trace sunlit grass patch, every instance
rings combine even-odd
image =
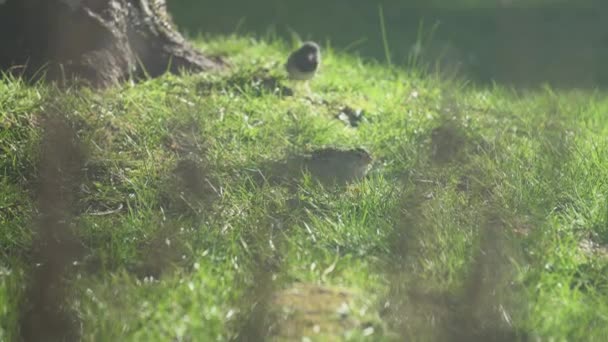
[[[320,72],[310,85],[310,93],[285,77],[281,64],[290,48],[284,42],[234,37],[209,37],[199,45],[210,52],[229,55],[233,67],[218,74],[167,76],[97,92],[26,84],[6,76],[0,84],[0,151],[0,233],[0,339],[18,336],[22,309],[27,301],[18,283],[25,283],[44,260],[36,260],[30,248],[39,221],[40,151],[53,151],[52,146],[38,149],[49,112],[67,123],[84,156],[66,223],[85,252],[66,266],[64,310],[73,314],[84,340],[211,340],[241,337],[251,329],[262,338],[275,331],[289,331],[289,338],[364,339],[486,338],[602,339],[608,315],[606,269],[607,178],[605,101],[603,92],[557,91],[547,87],[522,93],[499,87],[479,88],[418,71],[393,68],[328,49]],[[342,182],[323,182],[308,163],[318,150],[352,151],[362,147],[373,156],[367,176]],[[283,317],[278,326],[267,323],[276,303],[305,312],[320,308],[318,313]],[[341,112],[359,113],[363,118],[354,126],[339,118]],[[352,314],[340,321],[341,297],[345,297]]]

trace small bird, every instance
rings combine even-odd
[[[305,163],[304,167],[310,172],[312,176],[324,183],[342,184],[351,182],[359,179],[364,178],[371,166],[373,159],[367,150],[362,148],[358,148],[346,150],[331,148],[324,148],[313,152]]]
[[[313,78],[315,75],[321,62],[321,58],[320,47],[315,43],[310,41],[302,44],[300,48],[292,52],[289,56],[285,67],[289,75],[290,79],[307,81]]]
[[[315,180],[325,185],[331,186],[336,185],[346,185],[361,179],[365,177],[372,165],[373,159],[369,152],[362,148],[346,149],[342,149],[330,147],[326,147],[302,154],[290,155],[286,160],[280,161],[273,161],[267,164],[259,174],[261,176],[260,181],[269,182],[272,184],[279,184],[284,183],[293,184],[297,183],[303,172],[307,173]]]

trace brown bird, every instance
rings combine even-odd
[[[371,166],[373,160],[370,154],[364,148],[357,148],[348,150],[344,150],[333,148],[326,148],[314,151],[304,163],[304,167],[313,177],[326,184],[341,184],[348,183],[363,178],[367,173]]]

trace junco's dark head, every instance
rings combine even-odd
[[[305,42],[300,48],[290,54],[286,64],[286,68],[290,78],[297,80],[309,80],[313,78],[320,64],[321,60],[320,48],[315,42]]]

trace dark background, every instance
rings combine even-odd
[[[363,57],[386,61],[379,17],[379,6],[383,8],[388,41],[393,65],[412,66],[411,59],[415,54],[421,62],[449,75],[458,74],[479,83],[495,82],[520,86],[535,86],[545,83],[560,87],[608,87],[608,7],[600,1],[518,0],[383,0],[213,0],[169,0],[169,8],[181,30],[189,34],[251,34],[261,37],[291,39],[294,31],[303,39],[313,39],[324,44],[329,42],[335,49],[359,54]]]

